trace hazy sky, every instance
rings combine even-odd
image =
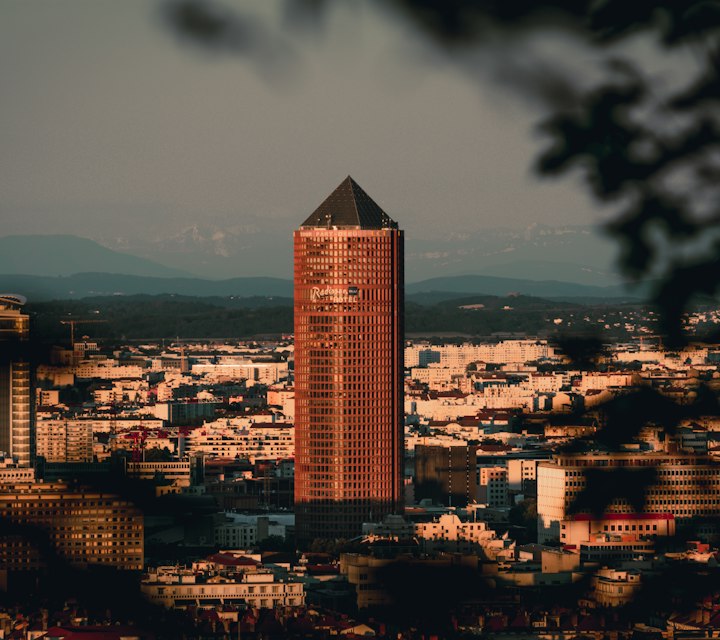
[[[0,5],[0,203],[5,233],[72,233],[93,237],[142,232],[161,234],[194,222],[215,220],[292,229],[349,173],[414,237],[427,237],[444,232],[492,227],[594,222],[594,208],[577,180],[540,181],[532,175],[531,162],[542,145],[532,131],[538,115],[511,91],[470,77],[461,68],[442,62],[415,32],[369,9],[334,8],[323,31],[300,36],[283,26],[280,5],[273,0],[235,2],[248,11],[264,11],[266,31],[258,33],[272,55],[246,57],[211,53],[181,41],[160,18],[160,4],[143,0],[4,0]]]

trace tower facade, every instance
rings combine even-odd
[[[296,439],[295,480],[296,529],[299,540],[306,542],[316,538],[350,538],[360,534],[362,522],[375,521],[402,508],[403,430],[403,313],[404,296],[403,271],[403,235],[394,221],[348,176],[294,234],[294,284]]]
[[[32,466],[34,462],[34,447],[31,392],[31,367],[25,351],[29,337],[29,316],[21,312],[26,299],[14,294],[0,294],[0,450],[16,459],[19,466],[26,467]]]

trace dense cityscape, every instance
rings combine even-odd
[[[0,219],[0,640],[352,640],[694,640],[720,638],[720,3],[710,1],[487,0],[6,0],[0,4]]]
[[[588,358],[573,353],[571,340],[496,335],[484,340],[403,338],[403,247],[398,225],[349,176],[295,232],[295,334],[237,341],[166,340],[105,344],[89,336],[103,317],[64,317],[71,344],[44,344],[42,359],[28,347],[38,341],[22,295],[3,295],[0,317],[3,338],[0,493],[0,550],[5,606],[0,629],[5,638],[117,638],[186,637],[439,637],[485,635],[543,638],[715,637],[720,631],[719,606],[715,585],[720,505],[720,420],[709,401],[720,388],[720,347],[695,342],[670,351],[651,330],[654,311],[635,312],[627,341],[601,345]],[[686,317],[686,331],[717,322],[717,311],[705,310]],[[86,591],[105,583],[112,600],[98,608]]]

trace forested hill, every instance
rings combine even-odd
[[[173,295],[139,296],[113,296],[27,304],[27,309],[33,319],[33,335],[42,342],[68,342],[70,329],[59,322],[66,318],[89,319],[95,322],[77,326],[76,336],[87,334],[93,339],[124,340],[171,338],[242,338],[255,336],[293,333],[293,302],[288,298],[252,298],[188,297]],[[558,319],[567,324],[571,318],[605,313],[608,304],[589,306],[566,302],[557,302],[526,296],[472,296],[426,304],[408,300],[405,306],[405,326],[407,334],[420,333],[428,335],[452,333],[483,336],[499,332],[507,332],[540,335],[555,331]],[[612,308],[625,308],[623,304]]]

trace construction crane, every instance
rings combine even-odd
[[[132,462],[142,462],[144,458],[144,451],[146,447],[146,441],[148,437],[147,429],[141,424],[137,431],[131,432],[130,436],[133,442],[132,446],[131,457]]]
[[[106,323],[108,320],[100,319],[66,319],[64,320],[60,320],[61,324],[70,326],[71,347],[74,348],[75,342],[75,325],[90,324],[95,324]]]

